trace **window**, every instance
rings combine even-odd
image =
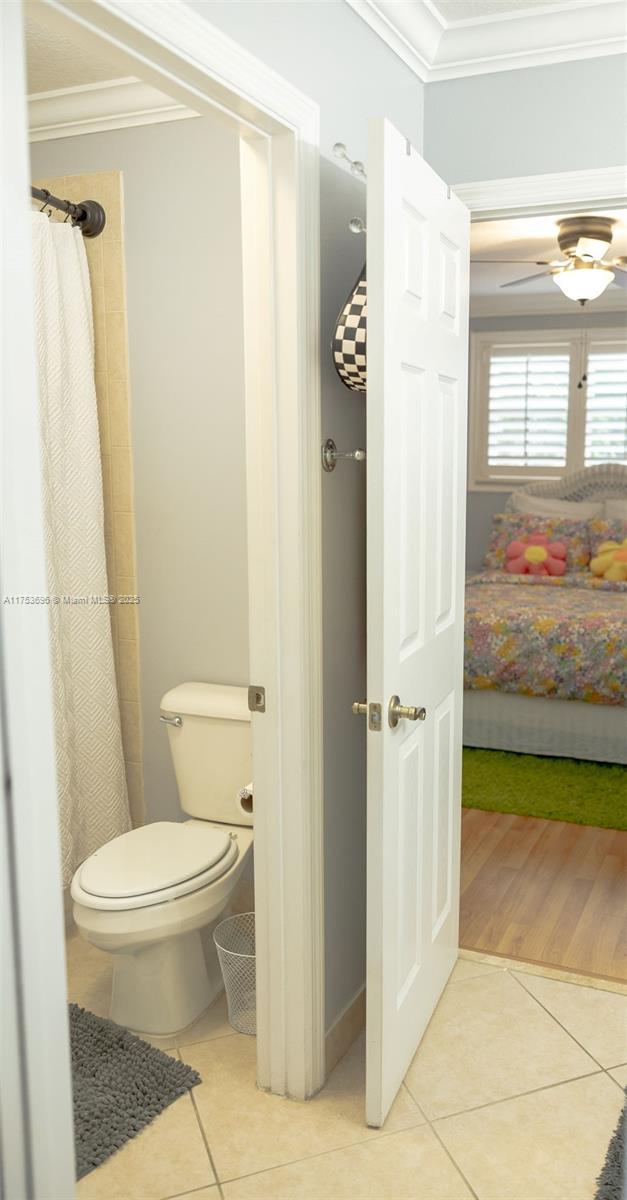
[[[585,466],[608,461],[627,462],[627,350],[621,350],[617,347],[603,347],[591,342],[587,359],[585,441]]]
[[[627,462],[627,343],[610,331],[568,332],[560,331],[473,334],[470,409],[470,488],[502,489],[533,478],[554,478],[589,465],[606,461]]]

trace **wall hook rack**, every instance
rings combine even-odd
[[[364,163],[360,160],[353,160],[348,153],[346,145],[341,142],[336,142],[333,147],[333,152],[335,156],[346,161],[349,165],[351,173],[366,182],[367,175]]]
[[[334,439],[328,438],[322,446],[321,451],[322,464],[323,468],[326,472],[332,472],[335,468],[336,464],[338,460],[350,460],[361,462],[366,460],[366,450],[363,448],[358,448],[353,451],[348,451],[344,452],[338,451]]]

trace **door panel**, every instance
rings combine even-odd
[[[367,1121],[376,1127],[383,1122],[455,961],[458,937],[466,411],[469,215],[465,208],[388,121],[371,122],[368,185],[368,699],[383,706],[381,729],[368,732]],[[388,704],[397,695],[403,705],[426,707],[426,720],[388,723]]]

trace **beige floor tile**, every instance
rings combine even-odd
[[[185,1095],[179,1099],[156,1118],[154,1122],[98,1168],[82,1179],[77,1186],[77,1200],[163,1200],[178,1193],[207,1186],[215,1181],[190,1095]]]
[[[611,1069],[609,1073],[619,1084],[623,1089],[627,1089],[627,1064]]]
[[[226,997],[223,991],[216,999],[210,1008],[192,1025],[177,1036],[177,1045],[182,1048],[191,1043],[200,1042],[231,1035],[235,1032],[228,1022],[227,1013]]]
[[[621,1094],[604,1073],[585,1078],[437,1122],[438,1132],[480,1200],[591,1200],[595,1193],[595,1181],[602,1167],[608,1145],[621,1109]]]
[[[460,956],[457,961],[451,974],[449,982],[456,982],[493,973],[498,970],[505,969],[491,964],[486,964]]]
[[[627,1060],[627,997],[616,993],[601,991],[576,984],[562,982],[534,975],[520,975],[514,972],[528,991],[539,1000],[588,1052],[604,1067],[615,1066]]]
[[[258,1091],[255,1085],[256,1044],[254,1039],[236,1035],[182,1048],[182,1058],[200,1072],[203,1082],[193,1091],[220,1180],[231,1179],[334,1149],[381,1136],[380,1131],[367,1129],[364,1121],[364,1038],[359,1039],[336,1067],[322,1092],[305,1104]],[[400,1130],[424,1123],[424,1118],[404,1086],[395,1102],[385,1127],[386,1131]]]
[[[406,1077],[407,1087],[429,1119],[433,1119],[593,1072],[597,1065],[535,1001],[508,972],[496,972],[447,986]]]
[[[249,1200],[265,1198],[269,1200],[469,1200],[472,1194],[430,1128],[423,1127],[378,1138],[369,1143],[356,1145],[241,1179],[224,1186],[225,1200]]]

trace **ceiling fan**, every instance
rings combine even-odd
[[[543,276],[552,276],[556,284],[565,295],[583,305],[589,300],[597,299],[609,284],[613,283],[627,289],[627,256],[607,261],[605,257],[611,245],[613,227],[616,222],[610,218],[590,215],[581,215],[559,220],[557,239],[562,258],[550,261],[540,260],[470,260],[474,263],[526,263],[545,266],[549,269],[501,285],[502,288],[518,287]]]

